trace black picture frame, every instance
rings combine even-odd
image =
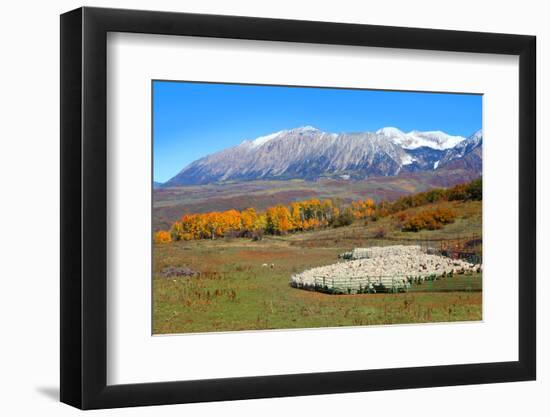
[[[336,393],[534,380],[536,376],[536,83],[536,38],[531,36],[273,19],[83,7],[61,15],[61,349],[61,401],[82,409],[90,409]],[[106,272],[107,206],[107,172],[106,49],[108,32],[121,32],[346,45],[515,55],[519,56],[519,302],[519,361],[506,362],[264,376],[120,385],[107,385],[107,276]]]

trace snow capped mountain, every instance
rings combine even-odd
[[[312,180],[324,177],[359,179],[374,176],[393,176],[405,172],[439,169],[446,163],[462,157],[470,150],[477,132],[468,139],[458,136],[452,136],[442,132],[424,132],[414,131],[405,133],[396,128],[387,127],[374,132],[341,133],[337,134],[322,131],[312,126],[302,127],[280,131],[242,142],[238,145],[201,158],[188,165],[163,186],[212,183],[222,181],[241,181],[261,179],[289,179],[298,178]],[[479,131],[479,143],[481,143],[481,135]]]
[[[428,147],[434,149],[443,150],[452,148],[461,142],[465,140],[465,138],[461,136],[452,136],[440,131],[429,131],[423,132],[414,130],[410,132],[406,133],[394,127],[386,127],[376,131],[377,134],[382,135],[405,149],[416,149],[422,147]]]

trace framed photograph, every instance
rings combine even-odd
[[[536,373],[535,37],[531,36],[84,7],[61,15],[61,402],[86,409],[535,380]]]

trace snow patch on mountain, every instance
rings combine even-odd
[[[441,131],[429,131],[423,132],[414,130],[410,132],[406,133],[395,127],[384,127],[375,132],[391,140],[396,144],[400,146],[404,149],[416,149],[422,147],[426,147],[439,150],[446,150],[454,147],[459,143],[465,140],[465,138],[461,136],[453,136]]]
[[[479,129],[479,130],[472,134],[468,139],[468,141],[477,145],[478,144],[482,141],[483,134],[482,129]]]
[[[401,163],[403,166],[411,164],[417,160],[412,157],[412,156],[408,154],[404,154],[401,158]]]
[[[382,135],[387,137],[394,138],[404,137],[407,135],[399,129],[394,127],[386,127],[376,130],[376,134]]]
[[[294,130],[303,132],[314,131],[318,131],[320,130],[310,125],[305,125],[307,126],[300,127]]]
[[[274,133],[259,137],[252,141],[247,141],[245,142],[249,143],[252,148],[255,148],[261,146],[274,139],[286,133],[288,131],[283,130]]]
[[[295,134],[300,135],[306,133],[325,133],[312,126],[308,125],[288,130],[283,130],[259,137],[253,140],[246,140],[241,144],[252,148],[256,148],[260,147],[273,140],[288,134]]]

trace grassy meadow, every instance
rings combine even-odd
[[[408,244],[429,240],[433,242],[481,234],[482,201],[438,203],[451,208],[459,214],[455,221],[438,230],[424,230],[417,232],[402,232],[396,225],[396,219],[390,216],[367,222],[359,220],[348,226],[296,233],[282,236],[265,236],[257,242],[247,238],[226,238],[211,240],[180,241],[154,245],[153,297],[153,334],[159,334],[295,328],[305,328],[410,323],[469,321],[482,319],[482,274],[460,275],[412,286],[407,293],[389,294],[332,295],[292,288],[289,284],[290,275],[312,267],[336,263],[338,254],[356,247]],[[161,273],[166,267],[185,266],[196,272],[196,276],[166,277]],[[412,213],[420,208],[406,210]]]

